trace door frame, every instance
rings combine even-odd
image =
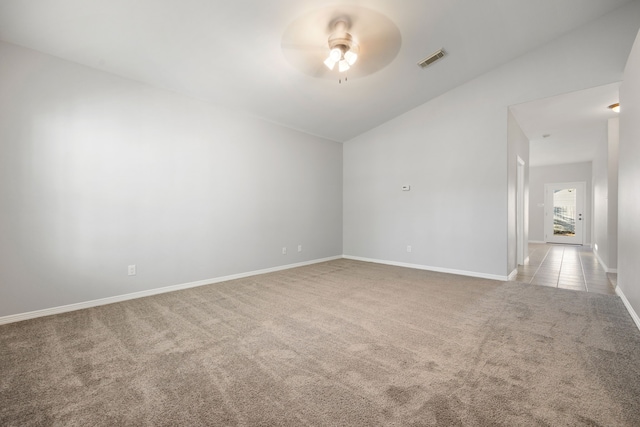
[[[544,224],[545,242],[552,243],[558,243],[584,245],[586,216],[585,214],[586,182],[562,182],[560,183],[545,183]],[[576,188],[576,217],[576,235],[571,237],[561,236],[556,237],[553,232],[554,221],[553,220],[553,189],[558,189],[561,188]]]
[[[525,175],[525,161],[517,155],[516,195],[516,237],[517,265],[524,265],[526,256],[525,227],[524,223],[525,215],[524,208],[525,210],[525,200],[524,195],[525,187],[524,183]]]

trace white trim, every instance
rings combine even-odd
[[[607,266],[601,258],[598,252],[594,249],[592,249],[597,259],[602,267],[606,273],[616,273],[617,275],[617,268],[611,268]]]
[[[543,244],[547,243],[545,241],[541,241],[529,240],[528,243],[537,244]]]
[[[517,158],[516,181],[516,265],[523,265],[527,252],[528,246],[525,238],[526,230],[524,229],[525,217],[525,196],[525,162],[518,154]]]
[[[594,249],[593,248],[593,253],[594,253],[599,263],[602,267],[606,273],[617,273],[617,269],[609,268],[604,262],[601,258],[598,252]]]
[[[639,330],[640,330],[640,318],[633,308],[628,300],[619,286],[617,286],[616,289],[616,294],[620,297],[632,318]]]
[[[596,252],[595,247],[592,251],[596,257],[596,258],[601,266],[605,271],[605,272],[609,272],[607,265],[604,262],[597,251]]]
[[[57,314],[120,302],[135,299],[181,290],[212,284],[258,275],[300,267],[343,258],[342,256],[335,256],[326,258],[275,267],[243,273],[175,285],[99,299],[61,306],[12,315],[0,317],[0,325]]]
[[[344,255],[343,258],[351,260],[361,261],[410,268],[444,273],[461,275],[480,278],[504,281],[508,281],[508,276],[504,276],[468,271],[443,268],[422,265],[391,261]]]
[[[517,268],[516,268],[509,274],[508,279],[510,281],[512,281],[516,279],[518,272]]]

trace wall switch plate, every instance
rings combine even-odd
[[[287,254],[287,249],[288,248],[284,247],[282,249],[282,254],[285,255]]]
[[[412,246],[408,245],[406,248],[406,251],[409,253],[413,252],[412,251]]]
[[[302,245],[298,245],[298,252],[302,252]]]
[[[136,275],[136,265],[129,265],[128,268],[128,274],[129,276],[133,276]]]

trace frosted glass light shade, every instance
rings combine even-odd
[[[333,70],[334,67],[336,63],[331,57],[328,57],[324,62],[324,63],[327,67],[329,70]]]
[[[358,55],[352,51],[350,50],[346,52],[345,51],[344,58],[347,62],[349,65],[353,65],[356,61],[358,57]]]

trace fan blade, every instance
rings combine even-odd
[[[328,46],[311,45],[307,45],[292,43],[286,43],[282,42],[281,45],[282,49],[302,50],[326,52],[328,54],[329,51]]]

